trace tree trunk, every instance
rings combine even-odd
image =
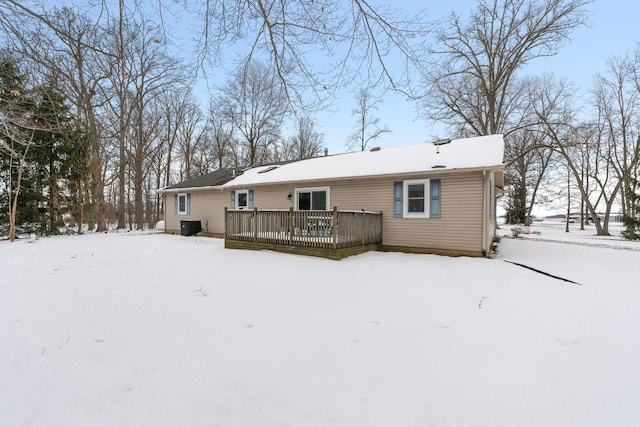
[[[142,161],[138,160],[136,163],[134,181],[134,193],[135,217],[136,227],[139,231],[143,229],[144,217],[144,209],[143,186],[142,180],[143,174],[142,169]]]
[[[118,137],[119,147],[119,184],[118,191],[119,197],[117,215],[117,229],[125,229],[125,202],[127,195],[125,192],[126,162],[126,125],[125,121],[126,101],[125,69],[124,50],[124,31],[123,27],[124,21],[124,0],[119,0],[119,39],[120,47],[118,61],[119,59],[119,77],[120,81],[119,96],[119,133]]]
[[[53,160],[51,160],[49,166],[49,180],[48,184],[49,188],[49,233],[54,234],[59,234],[58,226],[59,218],[59,206],[60,192],[57,180],[57,175],[55,172],[55,166]]]
[[[17,166],[17,174],[14,193],[12,191],[12,187],[11,177],[9,180],[9,187],[8,189],[10,205],[9,212],[9,238],[11,242],[14,242],[16,238],[16,222],[17,204],[21,186],[24,167],[28,152],[32,143],[31,139],[27,144]],[[13,159],[14,155],[12,153],[11,158]]]
[[[84,213],[85,201],[80,192],[80,201],[78,213],[77,224],[77,234],[79,235],[83,234],[83,227]]]

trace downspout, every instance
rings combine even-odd
[[[488,257],[487,244],[487,233],[488,235],[487,226],[487,201],[488,197],[487,190],[487,185],[486,170],[483,170],[483,200],[482,207],[483,205],[482,220],[482,253],[483,257]]]

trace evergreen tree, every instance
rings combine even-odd
[[[4,235],[8,230],[11,241],[15,238],[16,228],[19,225],[33,224],[37,219],[37,198],[32,192],[22,191],[32,186],[29,182],[33,174],[27,164],[26,160],[30,150],[32,133],[28,123],[30,119],[33,104],[26,86],[26,78],[20,69],[18,59],[7,52],[3,50],[0,54],[0,222],[2,226],[0,230]],[[32,231],[28,226],[21,231]]]
[[[36,176],[34,191],[40,195],[39,223],[41,234],[58,234],[64,225],[63,216],[69,209],[69,203],[71,195],[67,190],[71,179],[82,179],[77,172],[82,169],[78,164],[85,162],[87,156],[86,141],[81,132],[75,128],[74,119],[66,102],[65,98],[54,77],[49,77],[46,82],[36,89],[37,103],[33,116],[36,130],[34,134],[34,147],[31,158]]]
[[[64,214],[68,212],[79,214],[75,207],[81,187],[81,183],[88,172],[87,164],[89,153],[88,139],[77,126],[68,106],[64,94],[54,77],[47,78],[44,83],[30,90],[26,86],[24,77],[20,71],[17,59],[5,53],[0,56],[0,225],[0,233],[4,234],[7,223],[10,240],[16,239],[16,232],[31,232],[38,231],[42,234],[58,234],[65,224]]]

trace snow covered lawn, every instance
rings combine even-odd
[[[220,239],[155,234],[115,233],[41,239],[35,242],[0,242],[0,426],[614,426],[636,426],[640,417],[640,246],[613,241],[602,247],[533,240],[546,237],[544,232],[521,239],[502,239],[499,255],[493,260],[390,253],[369,253],[337,261],[268,252],[225,250]],[[503,261],[520,262],[579,284],[561,281]]]

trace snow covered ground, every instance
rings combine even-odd
[[[373,252],[336,261],[267,252],[224,250],[222,240],[147,233],[116,233],[47,238],[36,241],[0,242],[0,426],[603,426],[637,426],[640,419],[640,244],[593,237],[593,230],[564,232],[560,223],[536,224],[522,239],[503,238],[495,259],[452,258],[439,256]],[[503,261],[518,262],[575,282],[565,282]],[[508,225],[500,231],[510,236]]]

